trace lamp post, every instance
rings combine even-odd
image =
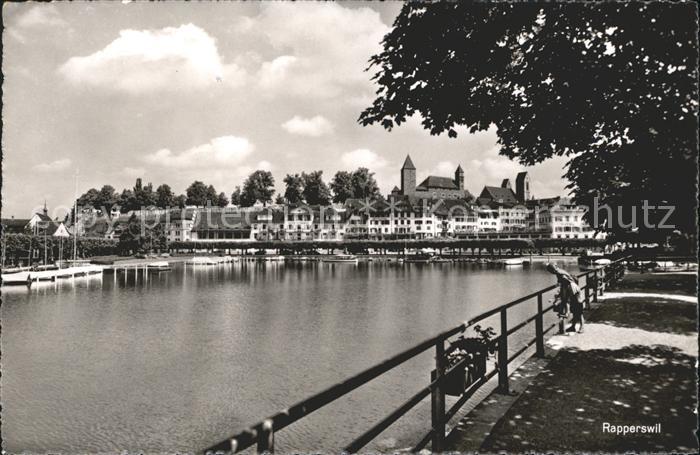
[[[46,268],[47,264],[47,235],[48,223],[44,222],[44,265]]]

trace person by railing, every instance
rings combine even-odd
[[[578,283],[578,279],[565,270],[550,262],[546,267],[547,271],[553,274],[557,277],[559,288],[559,293],[554,299],[558,304],[555,303],[555,308],[560,319],[560,328],[570,311],[572,315],[571,326],[565,329],[565,333],[575,332],[582,333],[584,324],[583,312],[584,308],[584,298]]]

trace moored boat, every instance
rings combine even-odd
[[[504,259],[501,261],[504,265],[509,266],[515,266],[522,265],[526,262],[525,258],[519,257],[521,258],[508,258]]]
[[[430,261],[432,263],[452,263],[453,261],[452,259],[435,256],[436,257],[432,257]]]
[[[417,253],[419,254],[410,255],[405,258],[404,262],[409,263],[430,263],[432,259],[431,255],[422,253]]]
[[[213,258],[209,257],[193,257],[189,262],[188,260],[188,264],[193,265],[215,265],[219,262]]]
[[[265,260],[268,261],[276,262],[279,261],[284,261],[285,259],[285,257],[281,255],[275,255],[273,256],[269,256],[265,257]]]
[[[173,269],[172,268],[169,263],[170,262],[164,261],[158,261],[150,263],[147,266],[148,271],[157,272],[165,271],[169,271]]]
[[[329,263],[351,263],[358,264],[358,259],[356,256],[348,254],[338,254],[322,258],[322,262]]]

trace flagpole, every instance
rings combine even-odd
[[[78,180],[79,168],[76,168],[75,181],[74,206],[74,214],[73,218],[74,226],[74,231],[73,254],[73,261],[74,261],[73,265],[75,266],[77,259],[77,244],[78,228],[77,215],[78,193]]]

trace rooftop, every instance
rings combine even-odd
[[[455,190],[460,190],[453,180],[453,179],[447,177],[433,176],[429,176],[419,185],[417,186],[416,190],[420,191],[423,190],[427,190],[430,188],[435,188]]]
[[[410,157],[410,155],[407,155],[404,163],[402,167],[402,169],[410,169],[415,170],[416,168],[412,161]]]

